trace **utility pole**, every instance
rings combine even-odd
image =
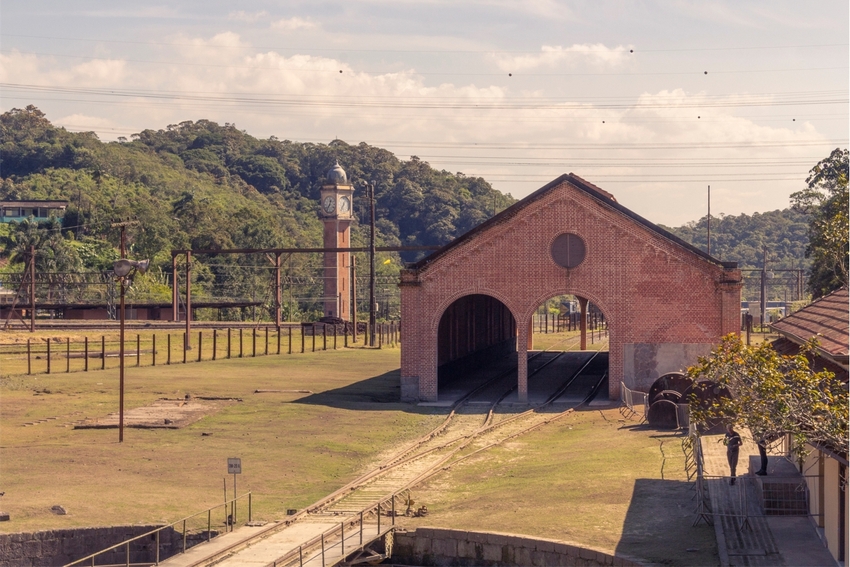
[[[186,258],[185,276],[186,280],[186,298],[185,303],[186,313],[184,350],[191,350],[190,342],[191,324],[192,315],[191,308],[191,251],[186,251]]]
[[[375,185],[373,181],[368,184],[370,205],[370,287],[369,296],[370,300],[369,313],[369,334],[370,332],[369,342],[370,346],[375,346],[375,327],[376,323],[375,304],[375,254],[376,250],[375,235],[375,196],[374,198]]]
[[[711,222],[710,199],[710,185],[708,185],[708,209],[707,232],[707,252],[710,256],[711,252]]]
[[[124,432],[124,411],[125,367],[125,278],[121,277],[118,282],[120,289],[120,303],[119,308],[120,312],[119,343],[119,443],[123,442]],[[111,223],[113,228],[117,227],[120,228],[120,259],[126,259],[126,227],[130,225],[138,224],[138,221],[125,221],[123,222]]]
[[[353,324],[352,335],[352,339],[353,343],[357,343],[357,301],[356,278],[356,256],[351,253],[351,275],[350,279],[351,283],[350,290],[351,288],[351,320]]]
[[[766,294],[766,278],[767,256],[767,248],[766,245],[763,249],[763,266],[761,274],[761,283],[760,298],[761,296],[760,307],[762,329],[764,329],[766,321],[766,311],[767,307]]]
[[[36,291],[35,287],[36,283],[35,278],[35,246],[31,244],[30,249],[29,267],[30,275],[30,332],[35,332],[35,291]]]

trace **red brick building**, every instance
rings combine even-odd
[[[541,303],[555,296],[571,294],[603,311],[610,330],[609,397],[618,398],[621,384],[645,391],[662,374],[682,368],[710,349],[722,335],[740,331],[740,303],[741,275],[736,264],[719,261],[618,204],[612,195],[572,174],[562,176],[401,273],[402,349],[402,399],[437,401],[438,397],[438,367],[517,350],[519,400],[527,400],[527,353],[531,346],[531,320]]]

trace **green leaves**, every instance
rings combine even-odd
[[[848,270],[850,262],[848,235],[850,224],[848,218],[848,149],[835,149],[828,157],[817,164],[811,171],[807,179],[808,189],[790,195],[795,208],[811,215],[808,229],[809,243],[806,253],[812,258],[812,268],[808,283],[809,288],[814,297],[819,297],[848,284]]]
[[[717,419],[729,419],[747,426],[756,438],[775,439],[787,433],[793,434],[798,441],[824,444],[845,455],[848,449],[848,386],[836,378],[835,374],[826,370],[814,371],[810,362],[815,356],[816,341],[809,342],[797,355],[780,355],[766,342],[756,346],[745,346],[737,335],[728,335],[709,356],[700,358],[697,364],[688,369],[688,374],[693,380],[705,379],[729,389],[731,398],[722,398],[711,407],[701,406],[695,399],[691,401],[692,419],[703,425]]]

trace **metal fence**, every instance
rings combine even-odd
[[[637,415],[641,415],[641,422],[645,421],[648,411],[648,394],[643,392],[629,389],[625,384],[621,384],[621,399],[623,403],[620,408],[621,413],[626,417],[630,417]]]
[[[158,565],[161,559],[161,550],[162,546],[161,535],[165,530],[173,530],[181,534],[181,543],[178,553],[185,553],[190,547],[190,535],[194,534],[202,536],[193,538],[193,544],[211,540],[219,532],[213,532],[213,526],[219,526],[218,522],[213,523],[213,516],[220,513],[224,517],[222,532],[233,531],[237,523],[238,501],[247,500],[247,517],[244,523],[252,522],[252,492],[240,496],[199,512],[104,549],[67,564],[63,567],[68,567],[88,565],[94,567],[98,558],[106,559],[109,564],[131,566],[131,560],[135,559],[132,564]],[[131,552],[133,545],[153,539],[155,543],[153,556],[146,560],[139,561],[140,557],[133,558]],[[114,556],[123,548],[123,561],[115,563]],[[168,556],[177,555],[173,553]]]
[[[296,326],[262,326],[198,330],[190,334],[146,332],[129,333],[124,342],[124,361],[136,367],[179,364],[205,361],[333,350],[346,347],[363,345],[364,338],[370,336],[367,323],[365,333],[354,334],[353,325],[338,325],[319,323],[312,323]],[[101,335],[79,339],[63,338],[29,339],[25,342],[0,344],[0,362],[4,375],[23,375],[85,372],[119,367],[120,341],[114,336]],[[396,322],[376,324],[376,348],[395,347],[400,343],[400,324]]]

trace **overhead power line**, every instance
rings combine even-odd
[[[850,101],[846,92],[817,97],[776,95],[772,97],[742,95],[724,100],[711,100],[682,102],[666,101],[639,101],[629,103],[599,102],[590,107],[586,103],[542,101],[538,102],[531,98],[519,99],[457,99],[453,102],[438,100],[431,102],[424,100],[410,100],[402,96],[393,98],[347,97],[315,97],[311,95],[283,95],[273,96],[196,94],[137,90],[75,87],[62,87],[11,83],[0,83],[0,89],[17,91],[83,95],[122,99],[142,99],[156,101],[184,101],[196,103],[228,103],[259,107],[378,108],[461,110],[588,110],[689,109],[792,106],[805,105],[847,105]]]
[[[693,69],[677,71],[621,72],[580,72],[540,73],[521,71],[479,72],[423,71],[410,71],[398,69],[369,70],[351,71],[356,75],[372,75],[405,74],[426,76],[497,77],[509,76],[518,79],[522,77],[581,77],[648,76],[697,76],[711,74],[740,74],[763,73],[806,72],[846,70],[846,67],[801,67],[766,69],[723,70],[709,69]],[[0,53],[30,55],[44,57],[51,57],[92,61],[116,61],[171,66],[234,69],[246,69],[268,71],[285,71],[301,73],[317,73],[335,75],[344,72],[337,68],[308,68],[301,66],[280,66],[240,65],[216,63],[204,63],[168,60],[138,59],[119,57],[108,58],[55,53],[22,51],[17,49],[0,49]]]
[[[244,50],[267,50],[348,53],[419,53],[436,54],[440,53],[453,54],[461,53],[474,54],[541,54],[541,48],[531,50],[471,49],[386,49],[323,47],[249,45],[231,46],[176,42],[143,41],[72,37],[3,33],[4,37],[73,41],[91,43],[185,47],[191,47],[208,49],[211,47],[223,49]],[[674,48],[642,48],[629,44],[621,47],[631,49],[637,53],[663,53],[717,51],[742,51],[846,47],[850,44],[846,43],[741,46]],[[591,47],[584,52],[610,52],[613,48],[595,49]]]

